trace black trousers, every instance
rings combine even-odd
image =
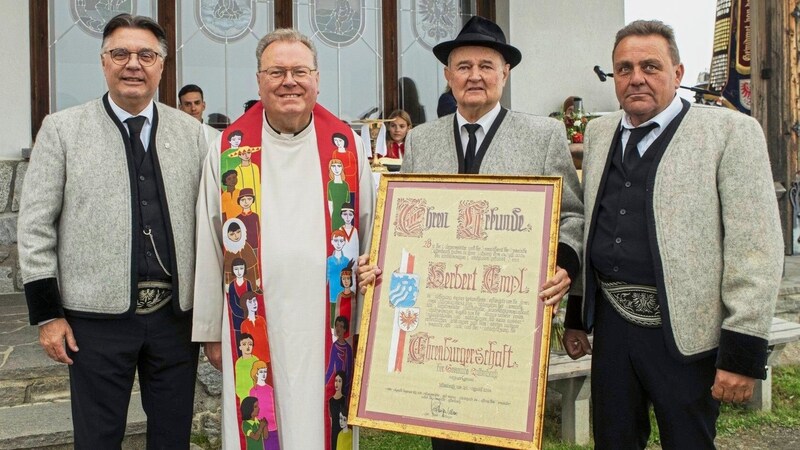
[[[650,433],[649,404],[653,405],[663,449],[670,450],[714,449],[715,425],[719,412],[719,403],[712,398],[710,390],[715,376],[715,355],[689,363],[678,361],[668,353],[662,328],[643,328],[625,321],[598,292],[592,362],[592,414],[595,448],[620,450],[645,448]]]
[[[498,447],[457,441],[446,440],[438,438],[432,438],[432,450],[503,450]]]
[[[168,305],[153,313],[124,319],[92,319],[67,317],[80,351],[68,353],[75,363],[69,367],[75,449],[119,449],[125,432],[128,408],[135,375],[138,368],[142,404],[147,417],[147,449],[189,449],[199,345],[191,342],[191,315],[179,319],[172,311],[172,305]]]

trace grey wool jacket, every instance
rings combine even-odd
[[[18,224],[18,243],[20,264],[32,324],[68,313],[91,317],[119,317],[134,313],[137,290],[135,243],[145,238],[140,230],[133,230],[135,219],[132,203],[136,198],[134,171],[128,165],[128,152],[120,130],[101,98],[47,116],[37,136],[23,187]],[[202,165],[207,149],[201,123],[187,114],[156,102],[157,128],[153,128],[155,148],[151,145],[148,152],[155,152],[163,206],[168,212],[166,219],[172,235],[171,241],[174,309],[178,313],[191,310],[194,275],[194,259],[195,207]]]
[[[691,105],[659,161],[655,161],[647,180],[649,196],[646,201],[646,217],[666,341],[671,354],[678,359],[689,361],[717,352],[717,368],[763,379],[768,338],[783,267],[783,249],[782,234],[765,139],[759,123],[749,116],[723,108]],[[586,132],[583,172],[586,225],[585,240],[591,236],[600,192],[603,188],[615,135],[623,113],[619,111],[591,121]],[[586,258],[583,303],[570,301],[567,313],[567,327],[591,330],[594,323],[594,307],[597,293],[591,261]]]
[[[481,163],[479,173],[492,175],[547,176],[559,176],[563,178],[560,218],[558,264],[566,269],[574,281],[580,264],[584,223],[582,197],[579,180],[570,155],[564,125],[556,120],[508,110],[487,149]],[[405,150],[401,171],[409,173],[459,173],[459,163],[454,131],[454,114],[412,128],[405,141]]]

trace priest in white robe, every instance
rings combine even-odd
[[[325,377],[333,335],[329,294],[328,283],[341,283],[340,278],[329,280],[327,262],[332,250],[330,245],[332,230],[327,193],[330,160],[341,161],[357,174],[357,183],[350,188],[361,255],[369,251],[375,203],[375,191],[372,175],[362,141],[347,126],[317,104],[319,80],[316,51],[311,41],[294,30],[282,29],[271,33],[261,40],[257,48],[258,66],[257,78],[261,103],[233,124],[211,145],[205,165],[197,207],[197,256],[193,340],[204,344],[205,353],[213,365],[223,371],[223,449],[244,449],[264,443],[264,448],[327,450],[337,448],[332,442],[327,407],[335,382]],[[252,286],[257,299],[264,305],[252,305],[254,311],[266,318],[268,356],[261,356],[270,371],[266,381],[274,390],[275,424],[259,425],[259,413],[272,407],[264,397],[248,396],[248,403],[236,397],[236,383],[246,381],[252,362],[239,352],[236,339],[244,333],[236,328],[233,316],[242,309],[227,298],[225,282],[223,227],[220,202],[223,186],[220,174],[220,157],[228,146],[225,136],[234,129],[244,133],[242,145],[262,148],[251,155],[260,170],[260,227],[260,241],[254,251],[259,259],[261,286]],[[352,136],[347,159],[332,155],[336,148],[324,136],[343,130]],[[349,318],[351,334],[358,334],[362,303],[357,301]],[[251,355],[257,355],[260,349],[254,348]],[[258,345],[259,337],[250,339]]]

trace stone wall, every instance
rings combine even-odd
[[[203,436],[211,442],[210,448],[217,448],[221,438],[221,403],[222,381],[221,373],[211,366],[201,349],[195,393],[193,426],[192,433]]]
[[[27,161],[15,160],[0,160],[0,294],[19,292],[22,290],[22,283],[19,271],[17,252],[17,221],[22,183],[28,163]]]

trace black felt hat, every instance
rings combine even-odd
[[[521,61],[522,57],[521,52],[516,48],[506,43],[505,35],[500,27],[495,23],[489,20],[479,16],[473,16],[467,22],[454,40],[443,42],[433,47],[433,52],[439,61],[447,65],[450,52],[456,48],[464,46],[480,46],[492,48],[500,53],[508,64],[513,68]]]

